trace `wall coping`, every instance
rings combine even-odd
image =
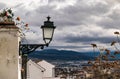
[[[18,26],[17,28],[14,22],[0,22],[0,28],[13,29],[19,29]]]
[[[15,22],[0,22],[0,25],[15,25]]]

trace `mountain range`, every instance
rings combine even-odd
[[[34,53],[29,54],[29,58],[34,58],[48,60],[54,60],[69,61],[76,61],[89,60],[93,60],[95,56],[98,56],[100,54],[98,52],[94,53],[95,52],[80,52],[68,50],[63,50],[49,49],[45,49],[47,50],[38,51],[32,52]]]

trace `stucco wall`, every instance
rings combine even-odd
[[[44,69],[40,68],[40,66],[39,66],[35,63],[33,61],[29,60],[27,64],[28,65],[27,68],[27,73],[28,71],[27,75],[27,79],[43,79]]]
[[[54,77],[54,68],[55,66],[49,63],[44,60],[41,61],[37,63],[44,68],[45,68],[44,75],[44,77]]]
[[[19,68],[18,62],[19,64],[18,56],[19,58],[19,37],[17,36],[18,34],[18,29],[12,29],[4,28],[0,28],[0,79],[18,79],[18,75],[19,71],[18,68],[19,70],[18,66]]]

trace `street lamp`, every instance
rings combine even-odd
[[[50,21],[50,17],[48,15],[47,19],[49,19],[43,23],[45,24],[41,26],[41,27],[43,31],[43,39],[46,44],[47,44],[48,46],[51,41],[53,37],[55,27],[53,23],[53,22]]]
[[[53,22],[49,20],[51,19],[50,18],[48,15],[47,20],[48,21],[44,21],[44,25],[41,26],[43,33],[43,39],[45,43],[46,44],[22,44],[20,43],[19,49],[21,53],[22,51],[22,70],[24,71],[21,71],[21,75],[22,79],[27,79],[27,63],[28,59],[26,58],[28,58],[28,54],[32,53],[33,52],[38,48],[40,47],[42,49],[45,47],[43,46],[48,46],[52,40],[54,32],[54,29],[57,27],[55,27]]]

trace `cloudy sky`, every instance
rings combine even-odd
[[[28,43],[43,43],[42,38],[42,33],[40,27],[46,19],[47,15],[51,16],[51,20],[54,21],[55,26],[57,27],[55,31],[54,38],[52,42],[48,48],[57,49],[73,50],[80,51],[87,51],[92,49],[91,45],[89,44],[94,43],[95,43],[100,46],[104,46],[105,48],[109,48],[110,46],[110,42],[114,40],[116,40],[114,33],[115,31],[119,31],[120,27],[120,0],[1,0],[0,3],[0,9],[7,8],[12,8],[13,12],[14,12],[15,16],[20,16],[23,21],[24,19],[24,22],[28,23],[32,31],[35,31],[35,33],[31,32],[26,32],[26,38]]]

